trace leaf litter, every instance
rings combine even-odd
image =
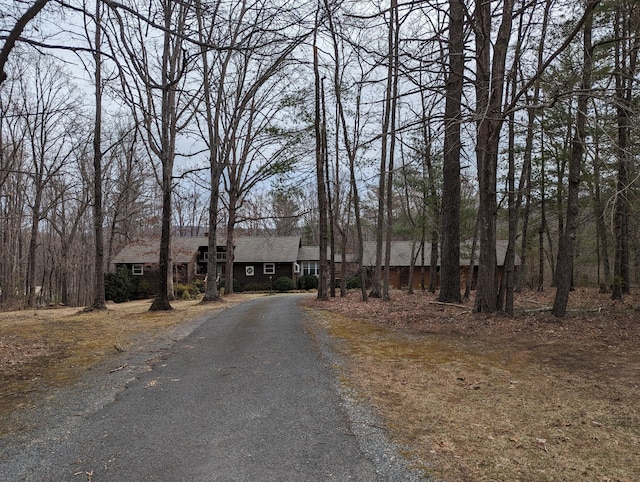
[[[595,289],[579,289],[571,293],[569,316],[562,320],[554,318],[546,308],[553,304],[553,289],[542,293],[528,291],[517,295],[515,316],[476,314],[470,301],[467,309],[437,303],[435,294],[392,292],[390,302],[372,298],[367,304],[360,301],[359,293],[349,293],[348,297],[306,303],[318,322],[325,327],[335,342],[335,348],[350,360],[344,376],[375,409],[406,456],[429,476],[448,481],[556,481],[561,480],[636,481],[640,470],[640,417],[637,410],[640,397],[640,301],[637,292],[616,303]]]

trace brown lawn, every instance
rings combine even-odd
[[[460,307],[436,304],[434,294],[394,292],[389,303],[375,299],[364,305],[357,292],[345,298],[307,304],[317,316],[335,340],[335,347],[349,359],[343,378],[359,397],[371,402],[395,441],[403,447],[405,455],[428,475],[450,481],[640,481],[640,318],[638,293],[616,304],[595,290],[581,289],[571,293],[571,312],[565,320],[554,319],[545,308],[553,305],[553,290],[543,293],[528,292],[518,295],[518,315],[513,319],[471,313],[472,304]]]

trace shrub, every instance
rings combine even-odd
[[[136,292],[138,298],[147,298],[153,293],[153,289],[150,283],[146,280],[142,279],[143,280],[138,280]]]
[[[198,279],[197,279],[192,283],[193,287],[198,291],[194,294],[204,293],[205,291],[205,284],[204,280]]]
[[[295,289],[295,284],[291,278],[285,276],[276,279],[273,286],[276,291],[283,292],[289,291]]]
[[[297,288],[303,290],[310,290],[318,288],[319,281],[317,277],[313,275],[305,275],[297,279]]]
[[[236,279],[234,277],[233,282],[233,290],[234,292],[238,292],[242,291],[242,288],[240,282]],[[225,284],[226,280],[225,278],[221,278],[218,284],[218,288],[219,290],[225,288]]]
[[[248,291],[269,291],[270,287],[268,283],[261,283],[253,282],[247,284],[243,287],[243,291],[247,292]]]
[[[130,271],[125,268],[120,268],[114,273],[105,273],[105,296],[106,300],[110,300],[119,303],[129,301],[134,298],[137,290],[137,285],[136,280]]]
[[[355,275],[347,279],[346,285],[347,289],[353,289],[360,288],[362,287],[362,283],[361,278],[359,275]]]
[[[197,296],[200,292],[198,288],[195,283],[185,284],[181,284],[177,283],[173,285],[175,294],[178,299],[188,300],[193,298]]]

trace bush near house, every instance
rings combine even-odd
[[[148,298],[153,295],[154,289],[148,281],[143,279],[141,280],[136,280],[137,282],[136,294],[135,298],[140,299],[144,299]]]
[[[194,282],[189,284],[175,284],[174,287],[175,294],[178,299],[189,300],[201,293],[198,287]]]
[[[297,279],[297,288],[303,290],[308,290],[317,289],[319,282],[317,277],[313,275],[305,275]]]
[[[134,299],[137,293],[137,284],[136,280],[130,271],[125,268],[120,268],[114,273],[105,273],[105,296],[106,300],[113,301],[117,303],[126,302]]]
[[[268,283],[259,283],[253,282],[255,283],[249,283],[245,285],[242,289],[242,291],[246,292],[253,291],[270,291],[270,287]]]
[[[236,279],[234,277],[233,282],[233,290],[234,292],[238,292],[242,291],[242,288],[240,282]],[[225,288],[225,284],[226,280],[223,278],[219,281],[218,286],[219,290],[223,288]]]
[[[355,289],[360,288],[362,287],[362,283],[361,278],[358,274],[347,279],[346,285],[347,289]]]
[[[274,288],[276,291],[283,292],[289,291],[295,289],[296,286],[294,282],[291,278],[285,276],[276,279],[274,283]]]

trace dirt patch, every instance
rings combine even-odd
[[[405,455],[428,475],[449,481],[487,480],[496,481],[553,481],[564,480],[637,481],[640,470],[640,419],[637,403],[640,398],[640,314],[636,308],[640,301],[636,294],[616,304],[595,290],[579,290],[572,293],[569,317],[558,321],[545,309],[553,304],[553,290],[543,293],[528,292],[518,295],[516,318],[472,314],[472,304],[456,306],[437,304],[434,294],[393,292],[391,301],[372,300],[362,304],[357,293],[325,302],[310,302],[308,306],[324,312],[318,318],[336,341],[336,348],[351,360],[344,381],[354,385],[361,397],[371,402],[394,438],[405,449]]]

